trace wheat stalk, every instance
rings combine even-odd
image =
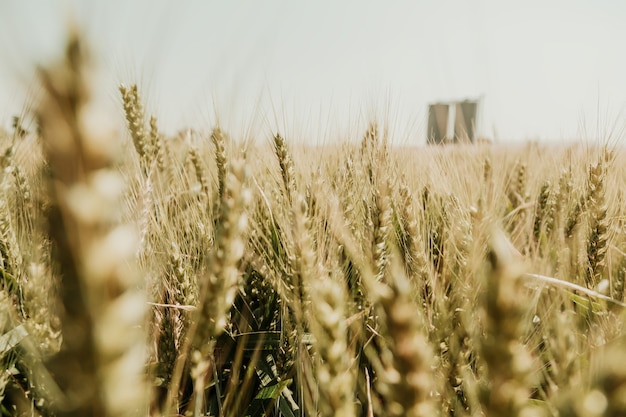
[[[64,395],[57,405],[59,415],[76,416],[99,415],[145,415],[146,391],[143,369],[145,359],[144,334],[140,329],[144,323],[145,299],[141,286],[141,277],[131,265],[135,252],[136,235],[131,227],[116,222],[123,181],[112,167],[117,150],[111,144],[105,127],[92,124],[100,118],[90,103],[88,73],[85,64],[85,51],[75,32],[67,44],[65,61],[59,67],[41,70],[39,75],[46,93],[38,111],[45,144],[45,151],[52,170],[51,197],[55,204],[49,216],[50,236],[54,243],[54,254],[61,276],[61,289],[63,345],[61,351],[51,363]]]

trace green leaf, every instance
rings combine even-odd
[[[592,301],[588,298],[583,297],[569,292],[569,296],[572,301],[573,302],[578,305],[584,309],[588,311],[590,307],[593,313],[598,313],[602,312],[606,310],[602,304],[598,302]]]
[[[286,399],[281,396],[278,401],[278,407],[282,415],[288,417],[295,417],[293,406],[296,406],[295,411],[296,410],[298,410],[297,405],[292,401],[294,400],[289,401],[289,399]]]
[[[276,400],[290,383],[291,383],[292,379],[287,379],[276,384],[269,386],[265,387],[259,391],[255,398],[261,400],[265,399],[269,399]]]

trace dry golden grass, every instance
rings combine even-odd
[[[626,414],[623,321],[626,262],[626,214],[623,203],[626,175],[623,150],[577,145],[474,146],[395,148],[386,132],[375,124],[341,144],[319,148],[296,146],[280,133],[244,147],[218,128],[183,145],[160,135],[156,118],[146,119],[137,87],[122,87],[120,110],[126,112],[127,128],[121,137],[100,128],[92,114],[87,67],[80,43],[73,37],[64,62],[41,72],[45,93],[37,111],[37,130],[16,122],[12,132],[0,136],[0,334],[2,415],[18,415],[413,416],[616,416]]]

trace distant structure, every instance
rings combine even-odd
[[[437,144],[446,143],[448,137],[447,133],[448,129],[449,109],[450,105],[441,103],[431,104],[429,107],[427,141],[430,144]]]
[[[476,123],[479,101],[477,100],[466,100],[462,101],[443,103],[437,103],[429,105],[427,140],[427,144],[466,143],[475,143],[476,139]]]

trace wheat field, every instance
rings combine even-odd
[[[159,132],[159,120],[147,114],[137,85],[120,85],[119,102],[127,123],[112,130],[103,127],[91,101],[89,72],[82,43],[73,37],[62,62],[39,71],[43,94],[33,113],[33,127],[15,117],[13,130],[0,135],[0,294],[1,414],[9,416],[472,416],[626,416],[626,345],[623,335],[626,257],[623,150],[616,146],[526,144],[518,146],[472,145],[405,148],[394,146],[387,130],[376,123],[342,143],[320,147],[301,146],[279,132],[251,143],[237,140],[217,126],[208,134],[191,131],[179,138],[167,138]]]

